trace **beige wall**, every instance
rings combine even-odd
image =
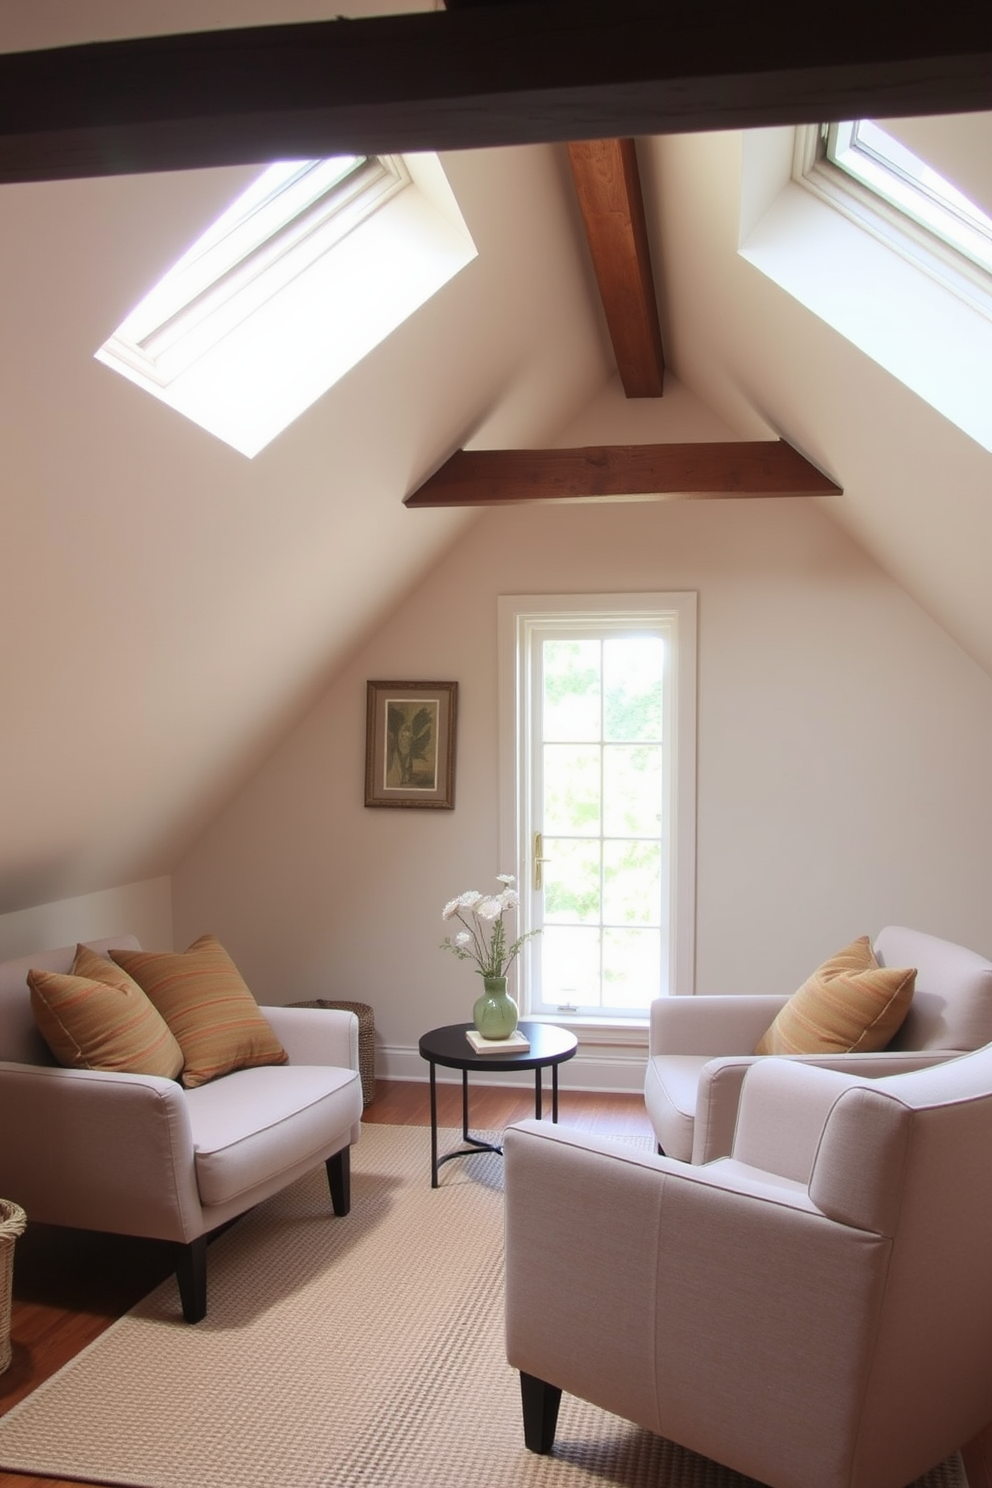
[[[210,929],[222,937],[262,1002],[325,996],[362,999],[374,1005],[383,1068],[395,1073],[423,1073],[413,1049],[423,1029],[468,1017],[475,992],[471,969],[439,951],[441,907],[450,896],[511,866],[498,862],[496,598],[504,593],[692,589],[699,595],[697,991],[788,991],[840,943],[890,922],[910,923],[992,954],[992,828],[988,784],[992,744],[992,681],[811,502],[771,500],[514,508],[485,514],[336,679],[321,702],[214,824],[173,876],[176,947]],[[456,809],[452,812],[365,809],[363,803],[365,683],[369,679],[457,679],[460,691]],[[598,1083],[637,1084],[622,1056],[596,1067]]]
[[[111,936],[120,933],[133,933],[146,948],[172,950],[172,906],[170,877],[157,878],[42,905],[0,916],[0,959],[19,957],[33,952]]]

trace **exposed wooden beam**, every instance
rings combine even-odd
[[[660,397],[663,393],[664,357],[638,164],[633,138],[570,142],[567,148],[603,307],[623,388],[628,398]]]
[[[842,489],[784,441],[769,441],[586,447],[573,449],[459,451],[405,500],[408,507],[500,506],[530,502],[568,502],[652,496],[662,499],[696,499],[725,497],[840,495]]]
[[[664,384],[664,357],[635,142],[629,138],[568,142],[567,150],[584,228],[621,383],[628,398],[662,397]],[[483,5],[514,3],[514,0],[443,0],[448,11],[473,9]]]
[[[653,0],[536,0],[463,9],[102,43],[0,56],[0,182],[188,168],[355,151],[437,150],[745,127],[874,116],[958,112],[992,107],[992,7],[984,0],[837,0],[826,25],[820,11],[785,0],[693,0],[693,4],[665,5]]]

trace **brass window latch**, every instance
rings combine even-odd
[[[534,835],[533,870],[533,890],[540,891],[543,887],[543,865],[551,860],[543,855],[543,834],[539,832]]]

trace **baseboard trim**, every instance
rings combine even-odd
[[[647,1058],[643,1049],[579,1049],[575,1057],[559,1068],[559,1087],[563,1092],[572,1089],[603,1093],[643,1092]],[[417,1082],[428,1082],[428,1066],[415,1047],[378,1045],[376,1051],[376,1074],[378,1078]],[[482,1071],[471,1073],[471,1083],[485,1085],[516,1085],[533,1089],[533,1071],[526,1070],[510,1074],[488,1076]],[[460,1083],[460,1071],[437,1066],[438,1082]],[[545,1078],[545,1087],[550,1089],[550,1078]]]

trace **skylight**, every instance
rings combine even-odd
[[[251,458],[474,257],[475,249],[436,157],[338,157],[317,161],[279,162],[267,168],[213,223],[139,303],[97,352],[97,358]]]
[[[949,181],[874,121],[860,120],[827,126],[825,141],[825,157],[890,204],[986,269],[992,272],[992,220]]]
[[[740,255],[985,449],[992,452],[992,271],[939,227],[967,224],[969,247],[986,234],[983,218],[992,208],[984,143],[991,119],[983,115],[859,122],[830,128],[817,126],[747,131],[742,140]],[[976,194],[978,211],[965,201]]]
[[[983,313],[992,317],[992,220],[952,182],[875,120],[859,120],[830,125],[808,126],[797,130],[794,176],[797,181],[911,261]]]

